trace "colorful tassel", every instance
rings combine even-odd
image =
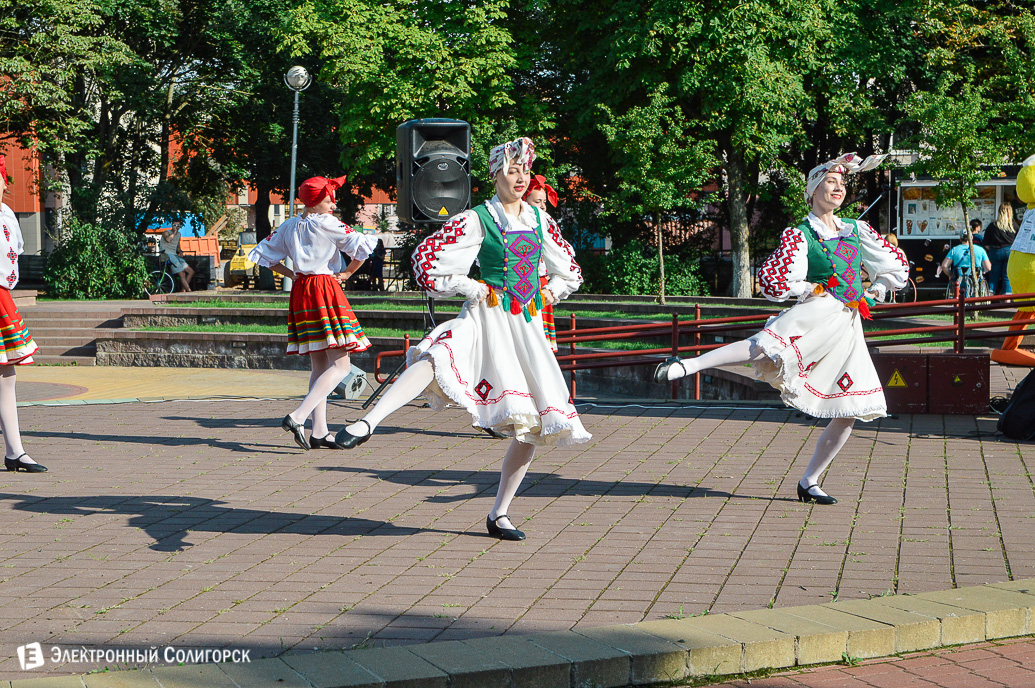
[[[835,274],[831,274],[828,279],[825,286],[829,289],[834,289],[840,284],[838,279]]]
[[[536,316],[538,312],[534,298],[527,306],[527,311],[531,317]]]
[[[494,289],[490,285],[489,289],[489,293],[487,299],[487,305],[490,307],[495,307],[499,306],[499,299]]]
[[[813,291],[813,294],[817,296],[822,295],[826,290],[822,284],[815,284]]]
[[[508,297],[510,302],[509,305],[509,309],[512,314],[516,315],[522,312],[522,305],[515,299]]]

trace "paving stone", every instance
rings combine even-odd
[[[562,657],[571,662],[571,686],[596,686],[600,688],[612,688],[628,685],[630,680],[630,659],[628,654],[599,641],[571,631],[540,634],[531,637],[530,642]]]
[[[11,681],[10,685],[16,688],[83,688],[83,681],[77,676],[64,676],[60,677],[44,677],[28,679],[22,679]]]
[[[369,671],[352,661],[350,652],[331,651],[306,654],[292,654],[282,655],[279,659],[317,688],[371,688],[383,686],[384,682]]]
[[[141,669],[139,670],[122,671],[103,673],[87,674],[81,677],[87,688],[159,688],[160,684],[149,669]]]
[[[461,641],[478,653],[483,654],[509,667],[514,688],[548,688],[561,685],[568,685],[571,674],[571,661],[529,642],[530,636],[504,636],[500,637],[470,639]]]
[[[990,640],[1025,635],[1031,633],[1031,618],[1035,610],[1035,596],[988,586],[982,586],[918,594],[918,598],[984,612],[986,616],[985,623],[985,637]]]
[[[450,688],[509,688],[511,680],[511,669],[501,662],[497,661],[490,655],[479,652],[459,641],[447,641],[407,646],[407,649],[449,675]]]
[[[874,604],[874,600],[851,600],[826,603],[821,606],[893,626],[895,639],[894,652],[898,653],[925,650],[941,646],[941,630],[939,621],[930,617],[883,605]]]
[[[905,611],[932,617],[939,620],[941,624],[940,639],[941,645],[946,646],[985,641],[985,613],[933,602],[911,595],[900,595],[872,599],[871,603],[889,606]]]
[[[841,629],[836,629],[814,621],[786,614],[784,610],[764,609],[730,614],[735,617],[795,636],[795,657],[797,665],[805,665],[840,661],[847,650],[848,631]]]
[[[240,687],[260,686],[265,684],[277,686],[279,688],[310,688],[311,683],[304,679],[294,670],[280,658],[255,660],[247,663],[221,663],[217,665]]]
[[[819,605],[810,605],[780,609],[784,614],[818,623],[833,629],[847,631],[846,651],[851,658],[866,659],[877,657],[885,657],[895,653],[895,628],[890,625]]]
[[[449,678],[446,673],[401,646],[350,651],[347,657],[382,681],[386,688],[449,688]]]
[[[155,667],[151,670],[160,685],[164,688],[198,688],[202,685],[206,688],[238,688],[229,677],[214,664],[201,664],[197,665]]]
[[[988,584],[991,587],[1016,592],[1028,595],[1035,596],[1035,579],[1031,578],[1000,582]]]
[[[795,665],[795,638],[791,635],[725,614],[714,614],[686,620],[690,625],[731,639],[742,644],[743,652],[741,671],[750,672],[762,669],[787,667]]]
[[[609,626],[575,631],[582,635],[605,643],[630,654],[631,672],[631,681],[633,685],[640,685],[658,683],[669,683],[681,680],[688,675],[689,668],[688,663],[689,653],[685,645],[677,644],[640,630],[633,626]]]
[[[740,672],[742,663],[744,649],[741,644],[723,636],[698,628],[685,620],[662,620],[637,623],[636,628],[685,647],[689,650],[688,667],[689,674],[693,676],[726,675]]]

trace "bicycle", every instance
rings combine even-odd
[[[146,295],[149,297],[155,294],[172,294],[175,290],[175,282],[173,274],[169,272],[169,260],[163,260],[161,256],[159,259],[159,268],[149,273],[145,281],[144,288]]]

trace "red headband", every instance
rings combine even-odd
[[[7,172],[5,156],[0,154],[0,178],[1,176],[6,184],[7,178]]]
[[[327,196],[333,201],[335,196],[334,192],[344,184],[346,180],[346,175],[338,178],[330,179],[323,177],[314,177],[307,180],[299,187],[298,196],[306,207],[313,207]]]
[[[553,207],[557,207],[558,201],[558,196],[556,192],[551,186],[547,184],[544,176],[540,175],[533,175],[528,187],[523,197],[525,201],[533,190],[543,189],[546,193],[547,199]]]

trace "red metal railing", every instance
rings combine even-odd
[[[679,320],[678,314],[673,314],[670,323],[660,322],[606,327],[578,328],[576,315],[570,314],[569,331],[558,333],[558,345],[568,344],[568,354],[556,356],[562,370],[570,372],[570,391],[573,399],[576,395],[576,375],[578,370],[646,365],[656,365],[660,356],[695,355],[724,346],[727,342],[701,344],[703,336],[722,336],[725,340],[729,335],[757,331],[762,323],[783,310],[773,310],[733,317],[701,319],[701,306],[696,304],[693,320]],[[967,316],[980,312],[1035,306],[1035,293],[965,298],[959,293],[956,298],[921,302],[879,305],[870,310],[874,321],[933,315],[952,315],[952,324],[867,331],[865,335],[870,347],[893,345],[945,342],[952,342],[954,352],[963,353],[967,339],[991,339],[1007,337],[1018,333],[1008,328],[1018,325],[1013,319],[973,322],[967,322]],[[670,346],[651,348],[580,352],[577,347],[580,343],[650,338],[670,337]],[[380,361],[384,358],[404,355],[405,350],[381,352],[376,358],[375,377],[381,383]],[[700,373],[694,375],[694,399],[700,399]],[[677,397],[679,381],[672,382],[672,399]],[[690,339],[694,344],[681,344]]]

